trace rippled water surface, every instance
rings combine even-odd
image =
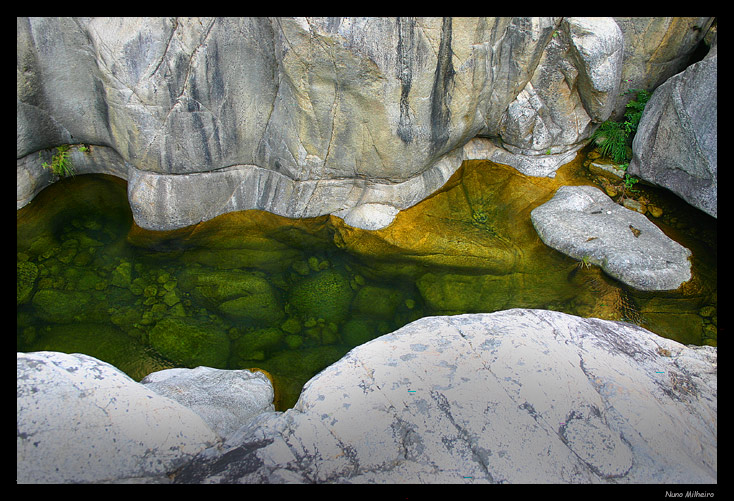
[[[354,347],[426,315],[487,311],[518,307],[548,308],[574,314],[634,322],[667,337],[694,344],[716,344],[716,261],[715,222],[706,229],[692,223],[685,208],[660,227],[694,251],[695,290],[653,294],[631,291],[593,266],[589,268],[538,243],[527,220],[512,221],[513,208],[476,188],[509,173],[495,167],[479,166],[476,171],[457,173],[470,181],[450,183],[441,193],[399,216],[389,231],[372,233],[351,229],[332,216],[296,221],[257,211],[236,212],[175,232],[149,232],[135,226],[127,203],[125,182],[111,176],[87,175],[63,180],[49,187],[17,213],[17,254],[18,276],[17,351],[49,350],[85,353],[107,361],[138,380],[153,371],[173,366],[266,369],[276,384],[278,409],[291,408],[306,381]],[[437,235],[455,232],[447,244],[422,226],[433,218],[442,220]],[[413,248],[400,250],[394,241],[409,238]],[[456,245],[455,257],[444,246]]]

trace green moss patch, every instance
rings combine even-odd
[[[224,331],[219,329],[211,323],[184,317],[165,317],[156,323],[149,333],[149,340],[152,347],[165,357],[188,367],[204,366],[215,367],[225,367],[229,356],[229,339]]]
[[[340,272],[333,269],[329,269],[310,276],[296,283],[290,290],[289,299],[290,304],[296,308],[303,318],[321,318],[328,322],[340,323],[347,318],[354,292],[350,286],[348,278]]]

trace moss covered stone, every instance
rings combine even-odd
[[[184,270],[178,277],[178,283],[179,289],[189,292],[194,300],[209,308],[216,309],[230,317],[237,319],[243,319],[247,318],[257,323],[272,324],[281,321],[285,315],[274,287],[265,279],[255,274],[237,270],[215,270],[203,267]]]
[[[82,319],[89,316],[93,312],[87,309],[92,301],[92,296],[86,292],[49,289],[40,289],[33,297],[32,303],[35,308],[36,314],[41,318],[48,321],[58,323],[66,323]]]
[[[276,297],[272,290],[268,289],[263,289],[258,292],[240,297],[224,302],[219,305],[219,311],[232,318],[237,319],[249,319],[257,323],[270,325],[280,322],[284,316],[284,313],[278,302]]]
[[[97,358],[113,365],[138,381],[150,373],[172,367],[172,364],[156,356],[148,349],[115,327],[104,323],[77,323],[64,325],[54,325],[30,345],[24,347],[24,351],[57,351],[65,353],[83,353]]]
[[[281,325],[281,329],[287,333],[292,334],[298,334],[301,330],[301,324],[299,320],[294,317],[290,317]]]
[[[293,350],[299,348],[303,343],[303,339],[300,335],[290,334],[285,336],[284,341],[288,347],[288,348]]]
[[[110,278],[110,283],[115,286],[125,288],[129,288],[132,282],[132,266],[130,262],[122,261],[112,272]]]
[[[271,372],[286,376],[302,378],[305,380],[316,374],[343,356],[343,351],[339,348],[335,346],[322,346],[320,347],[308,348],[295,351],[285,350],[270,358],[263,366]]]
[[[342,338],[345,344],[351,347],[360,345],[374,338],[376,334],[370,325],[366,320],[358,319],[353,319],[346,322],[342,328]]]
[[[156,323],[149,333],[149,340],[152,347],[158,351],[161,355],[188,367],[195,367],[200,365],[218,368],[225,368],[229,354],[229,339],[224,331],[210,323],[191,318],[171,317],[165,317]]]
[[[366,285],[357,292],[353,305],[353,309],[360,313],[386,318],[392,318],[397,307],[401,304],[403,297],[402,293],[398,290],[381,287]]]
[[[248,332],[244,334],[234,342],[233,349],[233,353],[241,359],[248,360],[246,359],[259,360],[264,358],[267,352],[279,346],[285,335],[283,331],[277,328],[273,327]]]
[[[291,289],[288,302],[296,308],[303,318],[322,318],[328,322],[339,323],[346,319],[354,293],[347,278],[341,273],[333,269],[328,269],[308,277],[296,283]]]
[[[27,302],[31,297],[38,274],[38,269],[36,265],[28,261],[17,261],[17,304],[21,304]]]

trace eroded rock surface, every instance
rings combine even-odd
[[[205,451],[176,475],[175,482],[253,482],[502,483],[715,483],[717,478],[717,423],[716,348],[687,347],[630,324],[576,317],[553,311],[518,309],[486,314],[423,318],[355,349],[312,379],[306,386],[296,407],[283,413],[264,413],[232,437],[225,451]]]
[[[561,186],[552,199],[531,212],[532,223],[544,243],[586,264],[598,265],[609,275],[640,290],[673,290],[691,278],[690,251],[668,237],[642,214],[618,205],[598,188],[589,186]]]
[[[18,18],[18,207],[25,205],[50,179],[37,160],[38,152],[62,144],[89,143],[99,150],[109,147],[115,174],[126,176],[135,220],[141,227],[158,230],[180,228],[226,212],[256,208],[293,218],[335,214],[356,226],[371,229],[387,226],[399,210],[412,206],[442,186],[466,157],[462,147],[477,136],[487,140],[481,157],[515,166],[531,175],[550,175],[586,143],[595,122],[607,119],[617,97],[622,64],[623,33],[612,18],[488,18]]]

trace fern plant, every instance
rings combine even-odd
[[[592,135],[591,138],[596,141],[599,151],[602,156],[610,158],[617,163],[623,163],[627,158],[627,153],[626,149],[628,134],[623,124],[609,120],[602,123]]]
[[[645,107],[651,96],[651,93],[645,90],[632,90],[628,92],[637,92],[636,98],[628,102],[626,107],[625,117],[626,119],[624,123],[626,128],[630,134],[636,133],[638,125]]]
[[[600,152],[602,156],[610,158],[616,163],[621,164],[629,160],[628,147],[632,143],[632,138],[636,132],[643,112],[646,105],[652,94],[646,90],[632,89],[626,93],[636,92],[636,99],[631,100],[626,106],[625,119],[622,123],[609,120],[602,123],[592,135],[591,137],[597,144]]]

